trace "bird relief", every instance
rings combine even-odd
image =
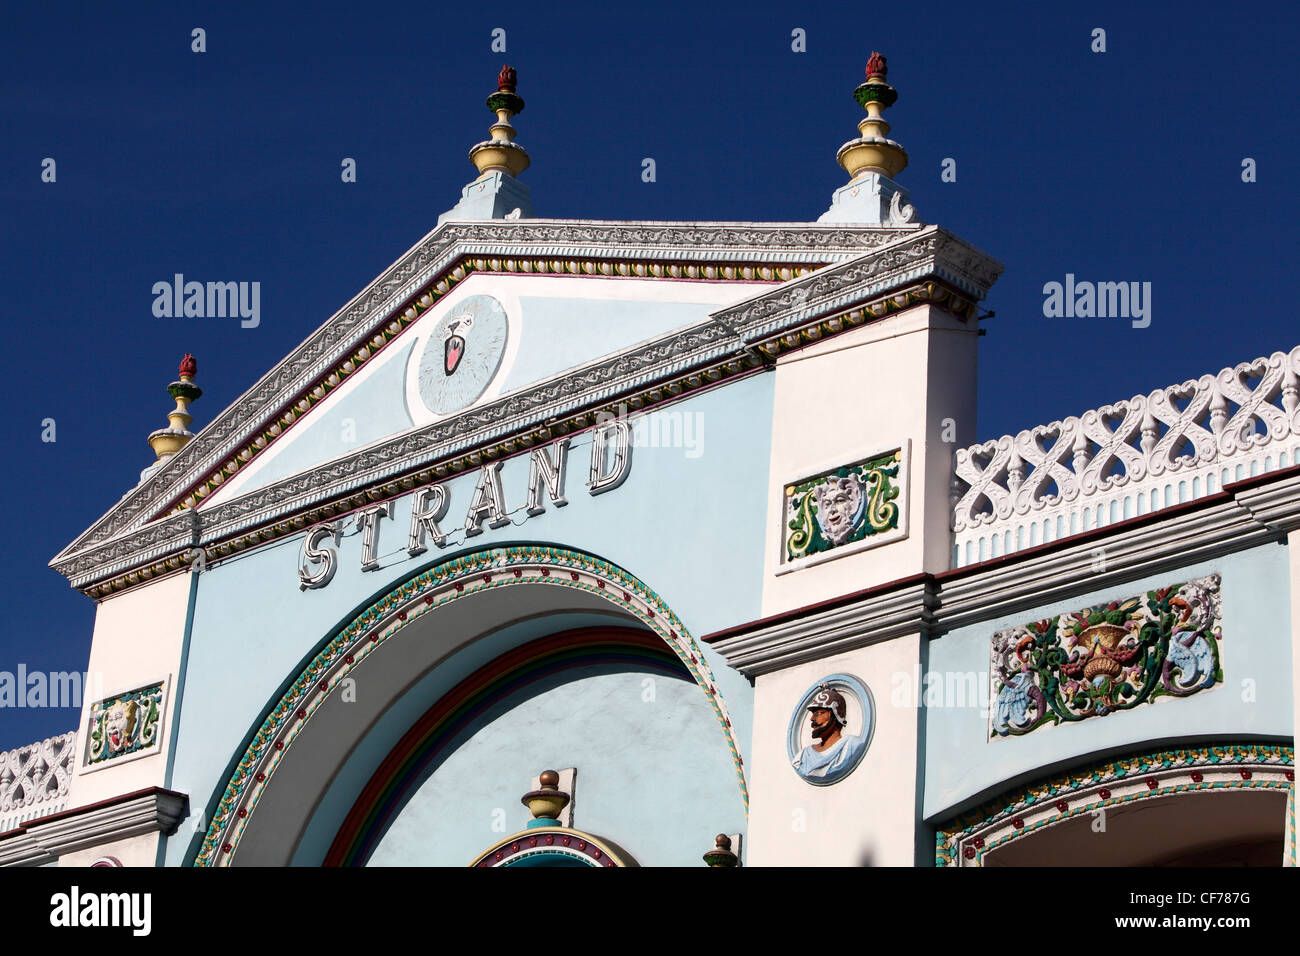
[[[991,650],[992,704],[990,738],[1024,735],[1045,725],[1075,722],[1133,708],[1165,698],[1186,697],[1222,682],[1221,652],[1222,630],[1219,574],[1151,591],[1142,596],[1091,607],[995,633]]]

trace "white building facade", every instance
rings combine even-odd
[[[895,179],[907,161],[881,115],[895,97],[876,55],[856,96],[868,114],[839,157],[850,177],[820,221],[805,223],[622,222],[533,219],[511,118],[523,108],[509,70],[488,102],[498,121],[471,154],[480,175],[432,231],[194,436],[187,431],[197,372],[191,361],[170,389],[179,404],[140,483],[51,563],[98,606],[89,669],[104,681],[73,733],[5,754],[0,862],[13,865],[704,865],[743,865],[1295,864],[1293,745],[1300,606],[1300,346],[1167,387],[981,444],[975,423],[980,306],[1003,267],[980,249],[919,217]]]

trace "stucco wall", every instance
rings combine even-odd
[[[995,631],[1104,602],[1122,600],[1162,587],[1217,572],[1221,575],[1223,635],[1221,650],[1224,682],[1183,699],[1166,698],[1128,710],[1052,727],[1041,727],[1024,736],[989,740],[989,716],[979,700],[930,702],[925,708],[925,818],[943,818],[976,795],[999,791],[1027,778],[1042,776],[1055,764],[1172,740],[1290,738],[1293,733],[1290,585],[1287,548],[1271,544],[1097,591],[1085,591],[1072,598],[961,628],[930,642],[929,672],[954,686],[988,688],[990,642]],[[899,675],[894,689],[914,684],[912,675]]]
[[[641,672],[600,673],[589,667],[573,679],[533,688],[498,705],[421,786],[374,851],[369,865],[466,865],[495,842],[523,828],[531,814],[519,802],[532,777],[545,767],[577,767],[573,826],[618,843],[643,866],[695,866],[718,832],[743,832],[746,817],[727,750],[707,701],[693,682]]]
[[[202,809],[220,786],[251,728],[316,647],[370,601],[436,560],[505,543],[544,542],[587,551],[626,569],[658,593],[696,636],[757,617],[759,613],[771,403],[771,376],[759,374],[714,389],[637,420],[631,472],[622,487],[594,497],[584,489],[591,434],[576,436],[571,445],[566,505],[529,518],[522,513],[529,466],[527,455],[506,460],[501,475],[513,525],[466,539],[461,529],[477,475],[463,475],[447,482],[452,504],[443,528],[451,535],[446,550],[409,558],[405,550],[411,503],[409,494],[396,500],[393,518],[382,521],[378,571],[360,571],[361,536],[346,534],[339,547],[339,570],[327,588],[300,591],[297,579],[301,535],[216,564],[201,576],[196,601],[185,702],[179,721],[180,741],[171,787],[189,794],[192,807]],[[736,740],[744,750],[750,738],[751,687],[709,650],[704,651],[732,715]],[[654,433],[669,434],[666,416],[689,416],[695,440],[692,447],[651,447],[645,443]],[[167,845],[168,863],[181,863],[192,836],[193,819]]]

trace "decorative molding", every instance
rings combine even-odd
[[[910,456],[910,440],[899,446],[860,457],[850,463],[818,469],[816,473],[784,484],[781,494],[781,546],[776,574],[786,573],[906,538]]]
[[[69,732],[5,752],[0,753],[0,833],[13,829],[24,822],[62,810],[66,801],[76,759],[77,731]]]
[[[954,475],[954,565],[959,567],[1215,493],[1226,483],[1300,463],[1300,348],[1280,352],[1084,413],[956,451]]]
[[[311,717],[353,669],[406,626],[447,603],[487,590],[538,584],[576,588],[605,599],[657,634],[676,654],[708,698],[730,749],[743,801],[749,802],[742,760],[727,711],[710,668],[696,642],[670,608],[640,581],[608,562],[577,552],[538,545],[488,549],[449,560],[410,578],[360,613],[320,650],[274,706],[264,716],[213,809],[209,828],[193,862],[197,866],[228,866],[274,772]]]
[[[723,654],[729,665],[749,676],[767,673],[911,633],[934,637],[955,629],[1064,600],[1084,592],[1106,591],[1154,574],[1176,574],[1183,567],[1280,540],[1281,527],[1300,527],[1300,468],[1287,473],[1263,476],[1216,496],[1145,518],[978,565],[938,574],[923,573],[854,593],[834,602],[794,610],[701,638]],[[1245,506],[1248,501],[1263,501],[1268,507],[1263,519]]]
[[[507,867],[524,863],[531,858],[544,857],[566,857],[589,867],[621,868],[636,865],[626,859],[606,841],[586,833],[561,826],[531,828],[510,836],[491,847],[469,865],[474,868]]]
[[[56,561],[101,543],[156,516],[179,493],[202,482],[204,475],[238,452],[245,435],[265,428],[277,435],[282,428],[274,420],[286,411],[304,412],[307,396],[326,391],[372,355],[396,335],[419,313],[475,269],[532,273],[536,262],[547,262],[547,272],[563,274],[624,275],[672,275],[672,262],[706,263],[701,278],[726,278],[726,269],[743,262],[738,279],[749,266],[752,278],[777,280],[793,277],[795,265],[817,266],[858,255],[916,230],[897,228],[771,224],[679,223],[623,223],[523,219],[510,222],[447,222],[435,228],[209,424],[185,449],[134,490],[59,554]],[[596,271],[588,273],[578,260],[590,260]]]
[[[189,798],[184,794],[155,787],[103,802],[69,810],[25,824],[21,829],[0,840],[0,866],[21,865],[37,865],[56,861],[62,855],[151,833],[173,834],[187,812]]]
[[[704,639],[725,657],[729,665],[750,677],[818,660],[911,633],[929,633],[933,624],[933,608],[937,603],[932,582],[927,576],[918,576],[882,593],[874,593],[859,600],[763,624],[736,634]]]
[[[936,867],[983,866],[985,855],[1009,843],[1081,815],[1142,800],[1156,799],[1190,792],[1235,789],[1267,789],[1294,792],[1294,749],[1288,745],[1244,744],[1180,749],[1130,757],[1058,776],[1026,788],[1020,788],[936,828]]]
[[[909,233],[884,250],[826,268],[713,314],[707,321],[422,428],[418,428],[206,510],[190,509],[74,554],[75,542],[51,563],[75,585],[98,597],[184,566],[189,549],[202,544],[212,559],[299,529],[330,516],[460,471],[593,424],[611,401],[638,409],[673,400],[685,393],[758,368],[781,353],[842,332],[898,310],[929,302],[971,317],[976,303],[936,281],[920,281],[899,289],[897,283],[942,273],[953,283],[981,281],[1002,268],[936,227]],[[863,283],[877,274],[886,293],[873,297]],[[177,458],[205,441],[206,428]]]
[[[990,739],[1024,735],[1044,726],[1073,722],[1129,709],[1164,698],[1187,697],[1222,682],[1222,606],[1218,573],[1194,580],[1149,591],[1143,596],[1103,604],[996,632],[992,638],[989,670],[991,685]]]

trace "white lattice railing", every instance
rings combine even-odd
[[[1215,493],[1226,483],[1300,463],[1300,348],[1280,352],[1072,417],[957,451],[952,490],[954,502],[954,567],[964,566]]]
[[[73,731],[0,754],[0,832],[11,830],[30,820],[57,812],[64,807],[74,766],[77,734]]]

